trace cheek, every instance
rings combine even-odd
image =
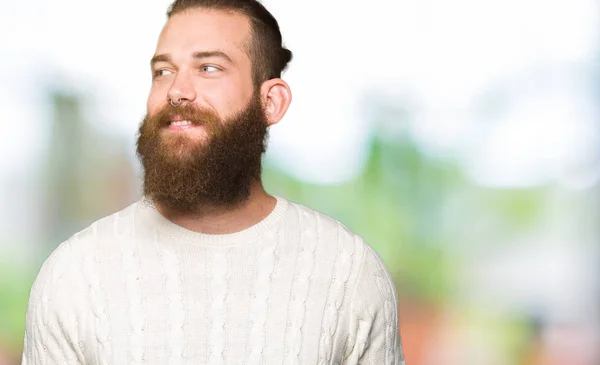
[[[253,90],[251,85],[243,85],[239,82],[233,82],[235,80],[231,80],[232,82],[222,83],[219,85],[205,90],[211,90],[205,93],[206,100],[210,100],[209,102],[217,112],[222,119],[227,119],[244,108],[250,100],[253,94]]]
[[[164,106],[166,98],[165,94],[161,94],[161,92],[154,87],[152,87],[148,96],[146,107],[147,109],[147,114],[152,115]]]

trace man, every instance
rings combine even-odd
[[[290,87],[279,77],[291,58],[291,52],[283,47],[279,26],[270,13],[255,0],[176,0],[171,6],[151,64],[153,81],[147,104],[147,115],[140,127],[137,150],[144,169],[144,198],[119,212],[98,221],[61,244],[45,262],[32,288],[27,316],[23,364],[284,364],[404,364],[399,334],[396,293],[389,273],[378,256],[362,239],[331,218],[277,196],[267,194],[260,183],[261,163],[268,127],[281,120],[291,101]]]

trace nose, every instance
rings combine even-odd
[[[173,80],[173,82],[167,93],[167,102],[169,102],[173,105],[179,106],[181,104],[185,102],[194,102],[196,98],[196,93],[191,80],[191,76],[186,74],[185,72],[178,72]]]

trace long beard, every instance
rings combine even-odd
[[[142,164],[144,172],[144,195],[153,201],[181,213],[192,213],[199,214],[210,209],[232,207],[249,198],[251,185],[256,181],[260,181],[262,156],[266,149],[266,142],[268,135],[266,117],[260,100],[255,94],[246,108],[227,120],[222,120],[211,111],[197,109],[187,103],[177,108],[168,105],[154,115],[146,116],[140,126],[137,144],[137,154]],[[203,127],[207,134],[200,140],[193,139],[184,132],[173,133],[165,130],[175,115]]]

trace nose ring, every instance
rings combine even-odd
[[[171,100],[170,98],[170,104],[174,107],[176,108],[180,106],[181,104],[181,99],[177,99],[177,103],[174,103],[172,98]]]

